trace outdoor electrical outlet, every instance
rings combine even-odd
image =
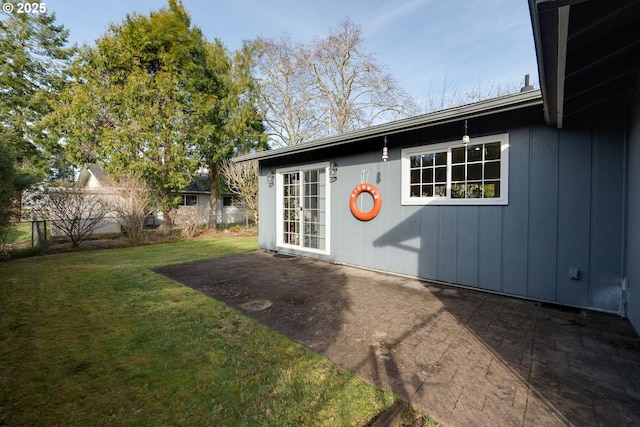
[[[570,267],[569,270],[569,275],[570,279],[575,280],[579,280],[579,269],[575,267]]]

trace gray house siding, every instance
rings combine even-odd
[[[469,120],[470,137],[509,133],[509,204],[504,206],[402,206],[400,190],[401,177],[400,152],[403,148],[460,139],[463,127],[458,123],[425,128],[388,136],[389,161],[381,162],[381,138],[332,148],[261,161],[260,216],[260,244],[263,248],[301,254],[364,267],[516,296],[615,313],[622,313],[621,282],[624,268],[625,144],[625,112],[613,103],[566,122],[564,129],[551,128],[543,122],[542,107],[532,107]],[[339,166],[337,180],[331,183],[331,209],[330,216],[331,246],[328,256],[276,247],[276,227],[275,188],[267,185],[266,175],[280,167],[334,160]],[[361,222],[352,216],[349,209],[349,196],[354,187],[360,183],[363,169],[369,171],[369,182],[377,186],[382,196],[382,210],[373,221]],[[569,278],[569,268],[579,269],[579,280]]]
[[[629,173],[628,186],[628,211],[627,222],[628,226],[627,241],[628,246],[626,263],[627,269],[628,291],[628,317],[636,329],[640,331],[640,94],[636,94],[632,104],[630,123],[630,136],[628,169]]]

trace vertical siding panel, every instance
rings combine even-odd
[[[626,264],[629,289],[628,312],[629,318],[636,330],[640,332],[640,262],[640,224],[638,220],[640,216],[640,93],[636,93],[635,97],[632,102],[632,108],[630,120],[629,150],[628,157],[628,206],[627,214],[628,228],[627,232],[628,248],[626,255]]]
[[[360,172],[362,168],[358,163],[360,159],[353,156],[344,159],[345,167],[340,167],[337,180],[335,182],[337,191],[332,192],[332,204],[335,215],[332,219],[332,224],[340,224],[334,233],[333,246],[340,248],[340,255],[339,260],[348,264],[359,265],[363,262],[361,251],[364,243],[364,232],[363,225],[351,214],[349,206],[349,198],[352,190],[356,185],[360,183]],[[339,164],[344,162],[338,160]]]
[[[623,242],[624,174],[624,113],[614,108],[604,108],[597,115],[596,124],[594,128],[593,157],[591,243],[590,300],[592,308],[618,313],[621,309],[621,293]]]
[[[438,212],[439,215],[438,220],[438,280],[455,283],[457,282],[456,248],[457,236],[457,208],[452,206],[440,206]]]
[[[539,299],[553,301],[556,295],[557,220],[558,157],[558,130],[539,127],[533,132],[530,149],[530,157],[529,228],[529,246],[528,283],[527,296]]]
[[[359,224],[361,228],[361,246],[357,249],[360,253],[361,260],[360,265],[371,268],[379,268],[376,262],[375,253],[377,249],[374,246],[374,242],[377,237],[384,232],[380,219],[380,215],[369,221],[361,221],[354,218]],[[368,170],[368,175],[366,182],[375,185],[378,158],[372,151],[362,156],[362,169]],[[373,200],[367,192],[361,196],[363,203],[361,208],[363,212],[367,212],[373,208]],[[358,178],[350,189],[346,199],[348,202],[352,188],[361,182],[361,169],[358,173]],[[353,217],[348,206],[346,212]]]
[[[404,232],[405,231],[404,239],[401,244],[404,249],[399,252],[396,259],[401,269],[400,272],[407,275],[418,276],[420,268],[420,258],[422,238],[419,234],[421,227],[421,219],[418,206],[406,212],[411,212],[405,220]]]
[[[470,206],[457,208],[458,219],[457,224],[456,264],[457,268],[457,283],[468,286],[478,287],[478,250],[479,246],[478,242],[479,236],[479,206]]]
[[[479,214],[479,265],[478,284],[479,288],[501,291],[502,275],[502,239],[503,207],[491,207],[487,206],[482,208]]]
[[[569,305],[584,306],[588,305],[589,273],[590,208],[591,200],[591,133],[585,130],[576,131],[566,130],[560,134],[559,153],[559,189],[558,222],[557,301]],[[569,267],[580,269],[579,280],[572,280],[569,276]]]
[[[421,222],[421,236],[420,267],[419,276],[428,279],[438,279],[438,232],[439,228],[438,221],[438,207],[430,206],[420,208]]]
[[[276,241],[276,189],[275,184],[270,188],[267,181],[267,176],[271,170],[271,167],[261,167],[259,179],[259,197],[258,204],[259,216],[258,239],[259,246],[264,249],[273,250],[277,250]]]
[[[376,166],[376,172],[371,181],[377,187],[380,192],[382,200],[382,206],[380,212],[377,217],[372,220],[375,224],[375,232],[373,237],[377,238],[393,228],[396,224],[400,206],[399,199],[394,197],[391,190],[391,186],[399,176],[399,165],[398,161],[393,160],[385,163],[378,163]],[[373,255],[376,269],[387,271],[391,270],[391,261],[389,251],[389,246],[379,247],[375,247],[375,240],[374,244],[369,246],[374,250]],[[397,173],[397,177],[393,173]],[[396,163],[398,167],[395,167]]]
[[[503,221],[503,241],[502,254],[503,260],[502,291],[509,294],[526,296],[528,279],[528,232],[529,210],[529,168],[530,136],[532,131],[528,126],[510,131],[509,139],[510,143],[509,158],[509,205],[504,208]]]

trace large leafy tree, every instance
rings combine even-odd
[[[212,217],[209,224],[215,226],[215,200],[219,186],[219,163],[234,154],[236,148],[253,144],[259,132],[259,122],[251,106],[250,75],[243,71],[244,58],[249,52],[241,53],[232,59],[220,41],[208,42],[199,29],[191,26],[190,17],[180,1],[170,0],[168,8],[153,12],[148,16],[136,14],[128,16],[121,24],[111,26],[106,34],[98,40],[95,47],[84,47],[71,70],[74,82],[62,96],[50,123],[64,139],[68,155],[77,164],[97,162],[113,177],[132,177],[145,183],[151,188],[164,214],[164,227],[170,226],[169,212],[175,205],[175,194],[188,185],[198,172],[200,165],[208,167],[212,183]]]
[[[6,232],[8,231],[10,223],[19,213],[19,203],[21,191],[27,188],[31,183],[32,179],[27,173],[20,170],[16,165],[15,160],[16,156],[14,151],[10,145],[5,142],[6,134],[0,134],[0,249],[6,238]]]
[[[95,47],[85,46],[70,71],[74,81],[62,95],[49,122],[64,140],[68,156],[76,165],[97,162],[114,177],[132,176],[150,186],[163,213],[166,227],[170,226],[169,212],[174,206],[176,193],[188,185],[197,172],[199,162],[197,146],[205,137],[208,103],[210,97],[215,97],[221,86],[220,80],[208,72],[209,46],[199,29],[191,27],[189,14],[177,0],[170,0],[168,8],[153,12],[148,16],[138,14],[128,15],[120,25],[112,24],[104,36],[98,40]]]
[[[0,13],[0,187],[0,228],[15,212],[14,207],[19,206],[20,192],[32,183],[49,178],[66,177],[63,156],[57,144],[43,128],[43,117],[50,112],[49,98],[65,85],[64,71],[74,52],[74,47],[66,48],[68,33],[63,26],[55,25],[55,15],[44,13]]]
[[[216,203],[220,190],[226,178],[223,172],[223,164],[235,154],[268,148],[262,117],[256,107],[258,100],[258,90],[251,72],[252,59],[255,52],[250,44],[246,44],[231,56],[218,39],[210,45],[209,58],[210,63],[208,70],[210,79],[219,78],[220,87],[215,96],[208,96],[205,105],[207,127],[203,131],[204,136],[198,143],[199,154],[204,165],[208,171],[211,185],[211,206],[208,227],[215,228],[217,222]]]

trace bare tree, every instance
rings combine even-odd
[[[278,42],[260,39],[255,43],[261,53],[254,62],[254,70],[260,84],[265,119],[273,145],[294,145],[318,137],[341,133],[415,114],[417,110],[415,102],[396,83],[371,54],[364,52],[362,46],[364,42],[361,27],[346,19],[325,38],[316,40],[308,45],[294,44],[287,35]]]
[[[105,197],[105,202],[114,213],[116,213],[126,228],[128,239],[132,242],[137,242],[141,240],[144,229],[146,214],[149,208],[151,201],[151,188],[146,184],[141,181],[134,178],[124,178],[116,181],[112,179],[105,185],[114,191]]]
[[[203,223],[202,218],[206,218],[203,206],[197,205],[195,206],[183,206],[177,210],[174,216],[180,223],[182,225],[181,232],[184,237],[191,238],[196,236],[201,225]]]
[[[45,219],[49,220],[53,228],[70,240],[73,247],[77,247],[98,229],[106,224],[105,218],[109,210],[101,195],[95,194],[87,190],[68,187],[56,187],[45,190],[45,195],[40,213]]]
[[[408,94],[398,86],[393,78],[378,64],[373,56],[361,50],[364,42],[361,27],[346,19],[332,30],[328,37],[314,41],[309,65],[314,79],[314,85],[320,95],[316,100],[317,104],[316,109],[324,113],[329,124],[328,134],[338,134],[415,114],[417,110],[415,103]]]
[[[247,218],[246,211],[250,211],[257,225],[258,223],[258,161],[236,163],[228,159],[223,165],[222,172],[226,179],[231,192],[241,197],[243,201],[243,206],[245,210],[245,218]],[[248,226],[246,219],[245,221],[245,226]]]
[[[426,113],[438,111],[459,106],[518,92],[520,91],[520,87],[517,82],[509,80],[501,84],[493,82],[484,83],[478,82],[470,89],[464,92],[456,85],[450,83],[445,76],[441,87],[435,89],[431,84],[427,91],[424,109]]]
[[[483,84],[479,82],[466,92],[466,99],[470,102],[477,102],[505,95],[519,92],[521,87],[518,83],[510,79],[502,83],[497,83],[493,80]]]
[[[464,96],[460,91],[458,87],[449,82],[449,81],[446,75],[441,86],[435,88],[431,82],[430,83],[426,93],[426,99],[424,108],[426,113],[443,110],[464,104]]]
[[[254,68],[261,90],[261,106],[265,120],[266,129],[274,146],[294,145],[312,139],[322,131],[323,124],[313,108],[313,100],[316,95],[312,83],[312,77],[307,66],[309,54],[305,46],[293,43],[289,35],[284,35],[279,42],[261,38],[257,40],[255,44],[258,54],[254,60]]]

